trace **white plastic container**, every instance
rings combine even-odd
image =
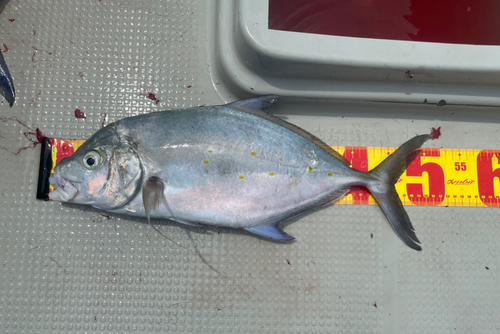
[[[500,61],[500,46],[485,46],[435,43],[344,37],[273,30],[268,29],[268,0],[219,0],[217,8],[217,27],[214,38],[217,43],[217,54],[212,58],[216,63],[219,78],[234,89],[253,94],[277,94],[285,96],[317,98],[422,103],[437,103],[443,100],[448,104],[500,106]]]

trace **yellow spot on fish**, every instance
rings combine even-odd
[[[213,150],[208,150],[208,153],[213,153]]]
[[[251,152],[251,155],[256,156],[257,154],[257,152]]]
[[[209,164],[209,161],[206,160],[202,162],[205,164]]]
[[[244,176],[239,176],[239,179],[244,179]]]
[[[328,177],[332,177],[333,175],[333,173],[328,173],[328,175],[327,173]]]
[[[269,176],[275,176],[275,173],[271,172],[270,174],[269,172]]]
[[[309,166],[308,169],[309,171],[313,171],[314,169],[313,168]]]

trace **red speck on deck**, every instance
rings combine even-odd
[[[436,128],[438,129],[432,128],[431,131],[431,138],[432,140],[437,139],[441,136],[441,132],[440,131],[441,127]]]
[[[289,266],[290,265],[291,265],[290,261],[287,259],[286,260]]]
[[[10,22],[14,22],[16,20],[14,19],[9,19]]]
[[[32,46],[33,49],[35,50],[32,56],[32,62],[35,62],[35,57],[37,53],[39,50],[40,49],[36,49],[38,48]]]
[[[376,302],[374,302],[373,306],[376,308],[378,308]]]
[[[157,104],[161,101],[158,99],[157,99],[156,95],[152,93],[147,93],[149,94],[140,94],[140,96],[145,96],[149,99],[153,101]]]
[[[187,87],[188,89],[192,88],[192,85],[188,85]]]
[[[3,44],[4,50],[1,51],[4,52],[4,53],[8,51],[9,51],[9,49],[6,44]]]
[[[76,109],[74,113],[76,118],[82,119],[86,119],[86,117],[84,113],[84,111],[83,113],[80,109]]]

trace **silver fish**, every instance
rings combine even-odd
[[[294,239],[279,227],[282,222],[325,206],[344,196],[352,186],[365,186],[374,195],[394,230],[404,243],[415,250],[421,250],[417,236],[397,194],[394,185],[406,167],[418,154],[421,146],[431,135],[421,135],[410,139],[372,171],[366,173],[350,168],[347,160],[319,139],[302,129],[265,112],[278,96],[266,96],[234,102],[227,105],[158,112],[127,118],[108,125],[94,134],[71,156],[60,161],[49,180],[55,190],[49,194],[50,199],[88,205],[114,213],[151,218],[166,218],[188,225],[202,224],[243,229],[260,236],[279,241],[290,241]]]

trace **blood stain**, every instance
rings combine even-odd
[[[431,130],[431,138],[432,140],[437,139],[441,136],[441,132],[440,131],[441,127],[438,127],[437,129],[433,127]]]
[[[41,143],[43,139],[44,139],[48,138],[43,134],[39,128],[37,128],[36,131],[36,137],[38,142],[37,144]]]
[[[376,302],[374,302],[373,306],[376,308],[378,308]]]
[[[86,119],[85,113],[80,110],[81,109],[76,109],[74,113],[76,118],[82,119]]]
[[[16,20],[14,19],[9,19],[10,22],[14,22]]]
[[[6,44],[3,44],[4,50],[1,51],[4,53],[6,52],[9,51],[9,49]]]
[[[140,94],[140,96],[145,96],[149,99],[153,101],[157,104],[161,101],[158,99],[157,99],[156,95],[152,93],[147,93],[149,94]]]
[[[187,87],[188,89],[192,88],[192,85],[188,85]],[[252,90],[253,90],[253,89],[252,88]]]
[[[291,265],[290,261],[287,259],[286,260],[289,266],[290,265]]]
[[[35,57],[37,53],[39,50],[40,49],[36,49],[38,48],[32,46],[33,49],[35,50],[32,56],[32,62],[35,62]]]
[[[104,214],[101,213],[100,215],[107,218],[108,220],[112,219],[112,217],[108,215]]]
[[[0,147],[0,148],[9,152],[15,155],[17,155],[22,151],[30,148],[34,148],[41,143],[43,139],[47,138],[41,131],[39,128],[33,129],[15,117],[8,117],[2,116],[4,117],[0,117],[0,121],[5,122],[9,121],[13,121],[17,122],[21,125],[31,131],[22,132],[23,134],[28,141],[32,143],[32,145],[22,147],[16,152],[10,150],[4,147]],[[5,138],[1,136],[0,137]]]

